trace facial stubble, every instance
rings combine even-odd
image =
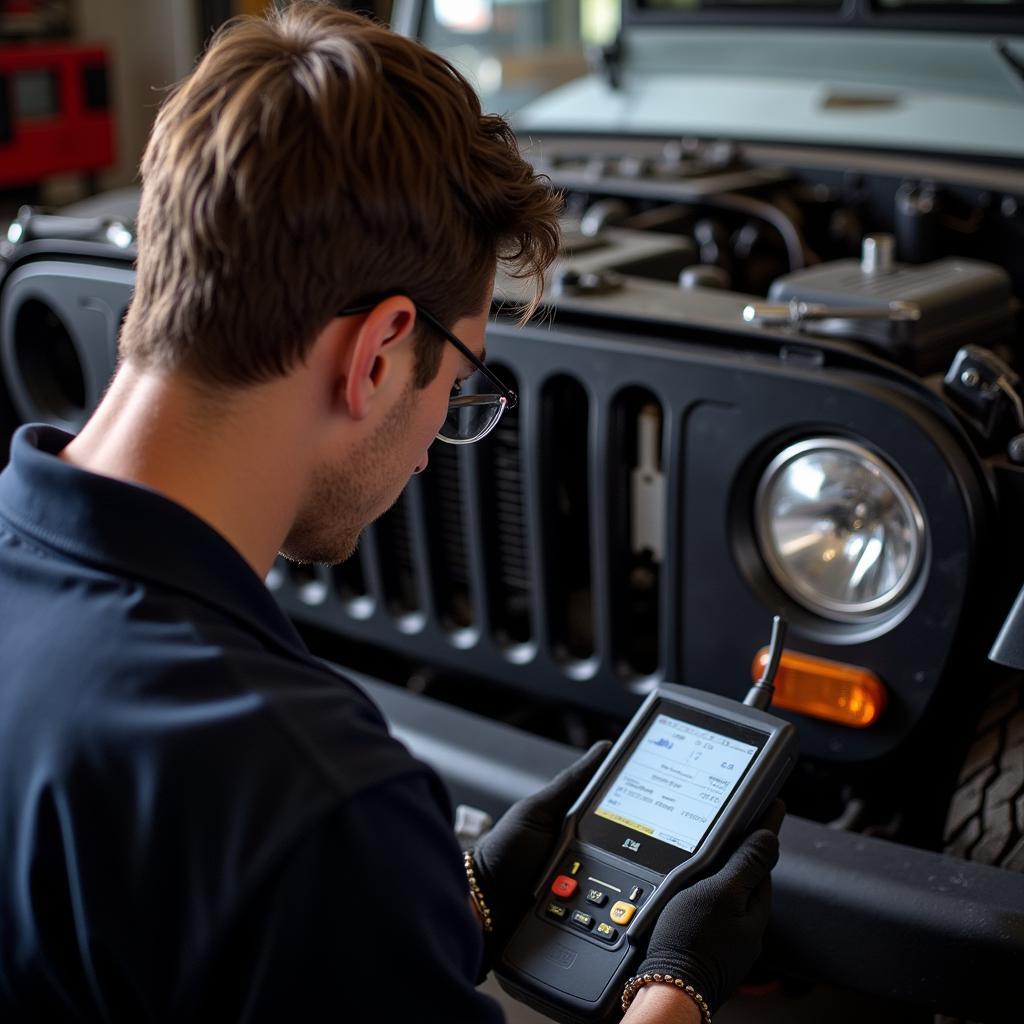
[[[390,413],[364,445],[353,450],[342,464],[321,465],[314,470],[306,497],[281,549],[282,555],[295,562],[335,565],[345,561],[355,552],[360,535],[367,526],[394,505],[408,480],[407,471],[393,468],[397,453],[401,453],[410,425],[412,404],[415,400],[415,389],[410,382]]]

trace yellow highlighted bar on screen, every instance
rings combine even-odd
[[[653,837],[654,830],[650,827],[631,820],[621,815],[602,809],[597,809],[594,813],[598,816],[622,825],[626,827]]]

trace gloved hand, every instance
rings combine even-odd
[[[660,915],[651,936],[646,958],[635,973],[639,975],[660,973],[683,979],[703,996],[713,1014],[733,992],[760,955],[762,936],[769,919],[771,896],[770,872],[779,858],[778,830],[786,809],[781,801],[776,799],[754,832],[747,837],[719,870],[672,897]]]
[[[565,814],[589,781],[612,745],[607,741],[600,741],[576,762],[565,769],[539,791],[515,803],[472,850],[477,880],[492,916],[493,932],[488,945],[491,950],[501,950],[531,902],[533,888],[553,851]]]

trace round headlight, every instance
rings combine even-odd
[[[817,438],[786,447],[768,466],[758,486],[755,502],[755,519],[761,552],[776,583],[799,603],[821,616],[840,621],[858,621],[889,609],[909,590],[920,568],[925,548],[924,520],[915,498],[895,471],[876,455],[860,445],[838,438]]]

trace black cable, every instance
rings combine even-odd
[[[774,615],[772,623],[772,629],[767,660],[762,674],[748,692],[743,701],[744,705],[764,710],[770,706],[774,690],[774,682],[783,651],[787,627],[787,622],[778,615]]]

